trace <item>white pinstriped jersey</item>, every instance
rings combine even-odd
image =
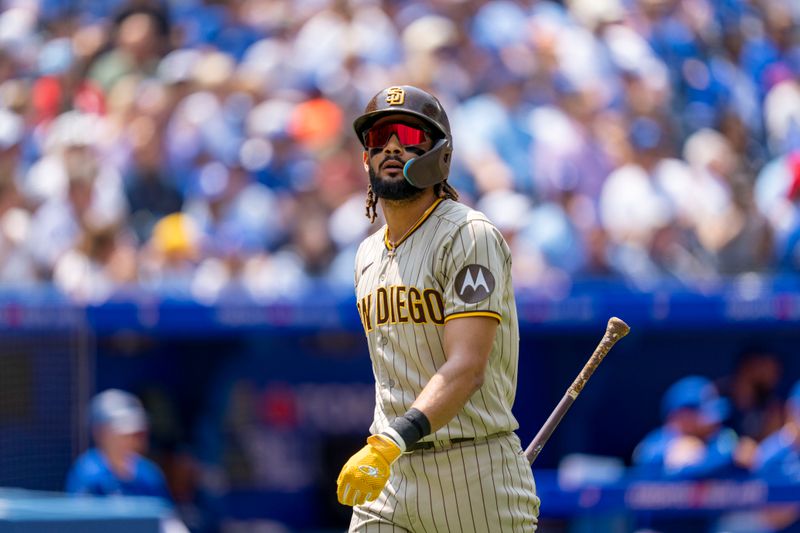
[[[395,417],[404,415],[430,379],[446,361],[444,349],[444,324],[449,320],[467,316],[489,316],[497,319],[499,324],[488,362],[483,385],[474,393],[454,419],[424,440],[428,441],[467,437],[479,437],[515,430],[519,426],[511,411],[517,383],[519,338],[516,307],[511,280],[511,258],[509,248],[500,233],[483,214],[455,201],[437,200],[404,239],[391,248],[385,227],[362,241],[356,257],[355,284],[359,312],[367,336],[376,384],[376,404],[371,433],[382,432]]]

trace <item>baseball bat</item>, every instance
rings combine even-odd
[[[608,322],[605,333],[589,359],[550,415],[542,427],[525,450],[524,454],[530,464],[532,464],[566,413],[582,391],[591,376],[616,342],[629,333],[630,327],[622,320],[616,317],[611,317]]]

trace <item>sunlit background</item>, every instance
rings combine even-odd
[[[534,472],[542,500],[540,532],[762,532],[798,529],[800,496],[800,388],[790,394],[800,375],[800,2],[794,0],[393,0],[0,0],[0,487],[0,524],[14,521],[15,500],[40,501],[40,513],[59,505],[65,482],[72,461],[90,445],[89,397],[106,388],[120,388],[140,397],[150,417],[147,454],[165,473],[176,515],[194,533],[345,531],[350,510],[335,503],[335,479],[343,461],[362,444],[371,422],[374,391],[367,350],[353,296],[353,261],[359,240],[382,227],[365,216],[366,178],[351,123],[374,93],[394,83],[420,86],[440,97],[453,125],[454,151],[450,180],[464,202],[488,214],[511,245],[521,331],[520,376],[515,410],[523,443],[529,442],[596,345],[610,316],[623,317],[633,331],[604,362],[536,462]],[[647,463],[643,438],[674,417],[699,416],[705,427],[664,445],[664,468]],[[688,376],[704,377],[704,387],[669,389]],[[88,531],[72,524],[84,509],[53,531]]]

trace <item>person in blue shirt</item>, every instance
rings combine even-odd
[[[724,425],[730,409],[729,402],[721,397],[713,383],[706,377],[691,375],[674,382],[667,390],[662,399],[662,410],[663,424],[649,433],[636,447],[632,457],[634,475],[644,479],[687,481],[728,476],[745,472],[737,464],[738,437],[734,431]],[[716,518],[710,515],[667,515],[655,513],[639,513],[636,517],[637,527],[657,531],[679,531],[683,533],[706,533],[712,530]]]
[[[798,380],[791,389],[785,404],[785,423],[781,428],[764,439],[758,446],[753,467],[755,473],[764,477],[786,481],[800,483],[800,380]]]
[[[791,389],[785,403],[785,423],[781,428],[767,437],[758,445],[752,467],[752,472],[769,483],[790,484],[797,484],[800,493],[800,380],[798,380]],[[800,533],[800,505],[792,503],[786,504],[774,504],[758,510],[759,522],[762,526],[759,532]]]
[[[705,377],[693,375],[681,379],[671,385],[662,399],[663,425],[650,432],[635,448],[632,459],[638,473],[644,477],[653,477],[675,479],[698,479],[735,473],[740,471],[736,464],[736,453],[738,438],[735,432],[722,425],[730,409],[726,399],[720,397],[714,384]]]
[[[142,404],[136,396],[118,389],[108,389],[98,394],[92,399],[90,407],[90,422],[95,445],[76,459],[67,476],[66,491],[73,494],[143,496],[159,497],[171,503],[171,497],[163,474],[157,465],[143,456],[147,446],[148,419]]]

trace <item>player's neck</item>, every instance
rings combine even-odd
[[[384,216],[387,222],[388,232],[388,237],[391,242],[396,242],[402,239],[411,228],[416,224],[426,211],[437,199],[433,192],[433,188],[429,188],[424,191],[422,195],[411,200],[395,201],[381,199],[380,201]]]

